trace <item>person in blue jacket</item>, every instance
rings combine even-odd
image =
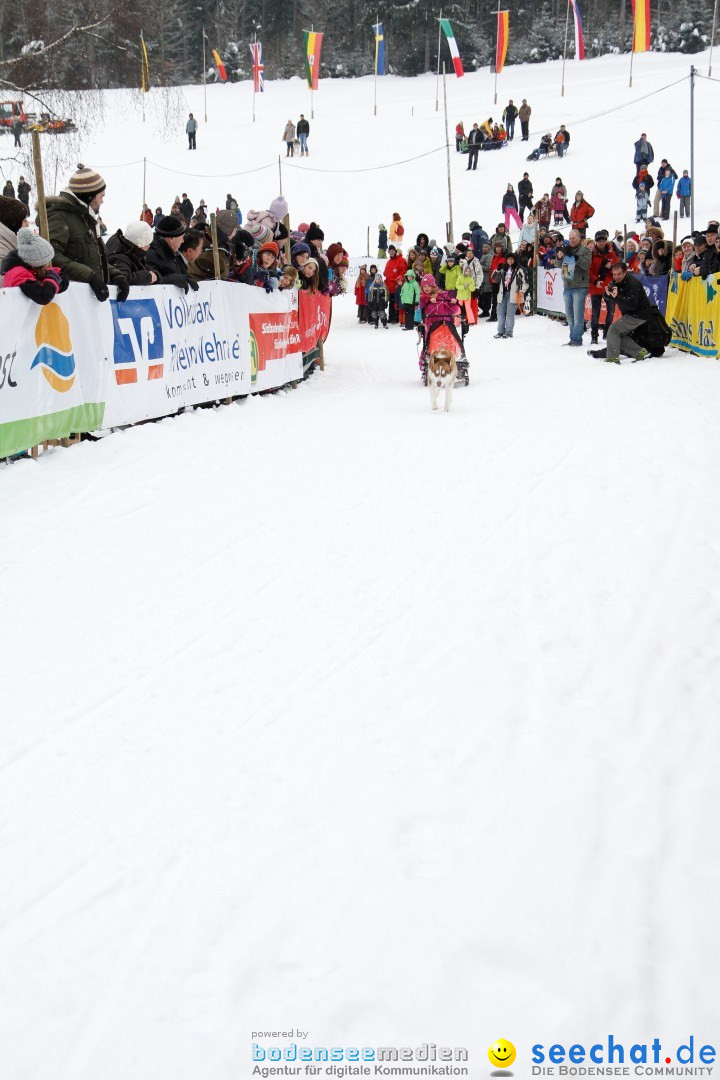
[[[676,193],[680,203],[679,214],[680,218],[685,217],[690,218],[691,206],[692,184],[688,170],[684,170],[682,175],[677,183]]]
[[[674,179],[670,169],[666,169],[662,178],[659,182],[658,187],[661,194],[661,216],[663,220],[669,220],[672,196],[674,189]]]
[[[640,138],[634,144],[635,151],[634,160],[635,165],[638,166],[642,164],[647,165],[653,162],[654,158],[654,151],[651,143],[648,141],[646,133],[642,133]]]

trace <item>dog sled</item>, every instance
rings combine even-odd
[[[456,385],[469,385],[469,364],[465,353],[463,339],[458,328],[460,321],[458,316],[449,314],[441,316],[434,316],[421,330],[421,341],[420,362],[423,385],[427,386],[429,361],[432,354],[441,349],[447,349],[454,358],[457,366],[457,376]]]

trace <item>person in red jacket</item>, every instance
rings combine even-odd
[[[498,322],[497,314],[498,296],[503,270],[506,264],[506,254],[501,243],[495,243],[493,250],[493,255],[490,266],[490,279],[492,290],[492,303],[491,312],[487,322]]]
[[[588,225],[588,220],[594,215],[595,209],[585,199],[582,191],[577,191],[575,199],[570,209],[570,221],[573,229],[576,229],[584,238]]]
[[[32,301],[43,306],[54,300],[58,293],[67,290],[69,280],[63,270],[51,264],[55,253],[51,244],[28,228],[19,229],[17,250],[9,252],[2,264],[3,288],[18,287]]]
[[[384,277],[390,300],[389,305],[389,322],[398,324],[399,320],[398,313],[400,309],[399,292],[403,282],[405,273],[408,269],[408,264],[401,251],[397,250],[394,245],[389,245],[388,250],[388,258],[384,271]]]
[[[609,234],[604,230],[596,232],[594,241],[587,241],[587,245],[591,248],[592,256],[589,277],[589,293],[591,301],[591,344],[598,344],[600,314],[603,300],[606,308],[605,321],[602,328],[603,338],[606,339],[609,328],[613,320],[615,309],[615,300],[604,292],[612,280],[611,267],[619,258],[613,247],[609,243]]]
[[[367,303],[368,273],[366,264],[362,264],[359,270],[357,282],[355,288],[355,296],[358,313],[358,321],[362,323],[367,322]]]

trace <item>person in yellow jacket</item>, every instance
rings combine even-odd
[[[475,324],[476,320],[471,301],[476,285],[475,279],[466,261],[461,259],[458,268],[456,280],[456,287],[457,301],[461,308],[462,330],[463,337],[467,334],[469,326]]]
[[[401,215],[397,212],[393,212],[392,221],[389,229],[388,236],[390,243],[401,244],[404,236],[404,227],[401,220]]]
[[[438,275],[442,280],[442,287],[445,291],[450,292],[455,295],[457,287],[457,282],[460,272],[458,258],[453,252],[447,255],[445,263],[439,268]]]

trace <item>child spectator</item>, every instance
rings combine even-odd
[[[258,250],[257,261],[253,276],[253,285],[264,288],[269,293],[277,289],[279,277],[277,266],[279,255],[278,245],[272,240],[260,246]]]
[[[68,286],[68,279],[63,270],[52,265],[54,250],[51,244],[28,228],[23,228],[18,231],[18,248],[7,255],[2,264],[3,288],[18,287],[28,298],[37,304],[44,306],[54,300],[58,293],[65,291]]]
[[[370,319],[377,330],[379,323],[381,319],[384,328],[388,327],[387,312],[388,292],[381,273],[376,272],[375,276],[370,285],[368,297],[369,301],[369,311]]]
[[[646,189],[645,185],[642,181],[638,187],[636,197],[636,223],[646,223],[647,219],[648,207],[650,203],[650,199]]]
[[[357,310],[358,320],[361,324],[367,321],[367,298],[368,276],[367,267],[364,263],[359,269],[358,277],[355,288],[355,295]]]
[[[304,264],[300,270],[301,288],[312,294],[316,293],[320,290],[319,273],[319,265],[317,260],[313,258],[309,258]]]
[[[287,266],[283,269],[278,288],[279,291],[299,289],[298,274],[297,270],[291,266]]]
[[[404,331],[412,331],[414,328],[414,317],[416,305],[419,300],[420,292],[415,273],[411,268],[405,274],[400,297],[404,312]]]

